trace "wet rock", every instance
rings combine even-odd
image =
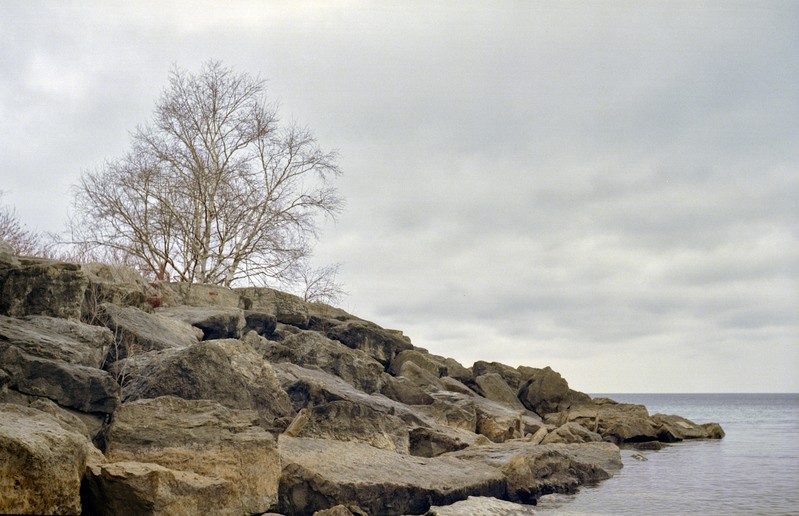
[[[524,505],[489,497],[475,497],[471,496],[466,499],[447,506],[432,506],[425,516],[473,516],[477,515],[488,516],[523,516],[534,515],[535,511],[533,507],[529,505]]]
[[[341,504],[358,506],[367,513],[393,515],[425,513],[431,505],[447,505],[471,496],[502,496],[505,489],[504,477],[497,469],[487,465],[450,458],[426,458],[395,454],[359,443],[293,438],[284,435],[279,438],[280,455],[284,465],[280,486],[280,511],[289,514],[308,514]]]

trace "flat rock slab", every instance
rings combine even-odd
[[[451,458],[424,458],[398,454],[357,443],[288,437],[283,434],[278,440],[283,469],[280,485],[280,508],[286,514],[309,514],[341,504],[357,506],[369,514],[399,515],[404,514],[423,514],[432,504],[447,505],[471,496],[500,497],[505,493],[505,480],[500,471],[488,465]]]
[[[156,314],[176,319],[187,323],[203,331],[203,340],[233,338],[237,339],[241,337],[244,328],[246,324],[244,313],[241,309],[221,307],[201,307],[180,306],[176,307],[159,308]]]

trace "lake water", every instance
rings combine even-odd
[[[659,451],[621,451],[624,467],[616,476],[594,487],[585,487],[576,495],[551,495],[541,498],[536,514],[580,515],[584,514],[621,515],[721,515],[734,514],[799,515],[799,394],[596,394],[622,402],[646,405],[651,414],[660,413],[681,415],[697,423],[719,422],[726,433],[726,438],[716,441],[692,441],[670,445]],[[649,460],[639,461],[631,456],[638,452]]]

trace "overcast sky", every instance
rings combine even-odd
[[[348,206],[335,224],[327,224],[316,251],[316,263],[342,262],[340,277],[349,292],[341,307],[387,327],[402,329],[416,344],[469,365],[477,359],[555,368],[577,389],[589,392],[702,392],[799,391],[799,2],[792,1],[452,2],[50,2],[0,0],[0,188],[31,230],[62,230],[72,201],[69,189],[83,172],[125,152],[131,130],[148,120],[173,64],[195,71],[209,58],[268,80],[270,98],[280,101],[280,116],[309,126],[325,149],[338,149],[344,174],[338,184]]]

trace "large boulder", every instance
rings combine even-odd
[[[382,379],[380,393],[391,399],[407,405],[428,405],[433,403],[434,399],[426,392],[411,380],[403,376],[394,377],[384,372]]]
[[[343,400],[339,400],[302,409],[283,434],[294,437],[307,437],[366,443],[374,447],[403,454],[409,454],[409,432],[406,423],[398,417],[365,405]]]
[[[269,288],[248,287],[235,289],[235,291],[240,297],[240,307],[246,310],[253,310],[273,315],[278,322],[302,328],[308,328],[310,318],[308,304],[297,296]]]
[[[232,502],[228,505],[234,513],[265,513],[276,504],[281,465],[274,437],[258,424],[259,416],[255,411],[229,409],[211,400],[184,400],[169,395],[155,399],[141,400],[123,404],[117,412],[108,430],[106,455],[107,463],[132,462],[157,464],[170,470],[193,473],[207,479],[199,484],[212,487],[212,480],[218,484],[219,496]],[[124,489],[129,492],[138,478],[149,473],[141,472],[131,476]],[[95,470],[92,475],[101,478],[110,474],[107,470]],[[156,472],[155,478],[169,477],[166,473]],[[183,480],[183,485],[194,483]]]
[[[176,319],[146,312],[133,307],[126,307],[105,303],[99,306],[98,320],[112,331],[115,338],[114,345],[109,349],[108,360],[109,364],[119,360],[145,352],[188,347],[199,341],[203,335],[203,331],[187,323]]]
[[[400,367],[398,373],[399,377],[405,378],[423,391],[430,393],[445,390],[444,385],[439,377],[424,369],[412,361],[404,361]]]
[[[176,306],[183,305],[195,307],[240,308],[241,301],[238,290],[216,285],[197,283],[160,283],[159,287],[163,292],[164,299],[159,299],[159,306]]]
[[[507,484],[507,499],[514,502],[529,504],[535,504],[541,496],[553,493],[574,493],[581,484],[592,483],[609,478],[622,465],[619,448],[611,443],[561,444],[537,445],[518,441],[506,443],[474,447],[442,455],[496,467],[505,476]]]
[[[146,354],[134,360],[122,389],[123,402],[169,395],[176,396],[188,400],[213,400],[229,408],[256,410],[261,416],[262,423],[266,428],[283,429],[295,415],[290,400],[280,385],[272,367],[250,346],[240,340],[222,339],[199,342],[186,348]]]
[[[520,370],[522,374],[518,397],[526,408],[542,416],[546,414],[566,410],[575,405],[590,403],[590,398],[585,394],[570,389],[567,382],[560,374],[548,367],[541,369],[522,367]]]
[[[388,372],[396,376],[400,374],[401,367],[405,362],[410,361],[414,363],[422,369],[437,377],[445,376],[447,372],[446,366],[442,363],[432,358],[429,354],[423,353],[414,349],[407,349],[402,351],[395,357],[391,361],[388,368]]]
[[[307,367],[317,367],[346,381],[355,387],[367,393],[373,393],[379,391],[383,382],[384,368],[381,364],[365,353],[359,350],[349,348],[337,341],[331,340],[318,332],[310,331],[301,331],[278,342],[264,339],[258,339],[257,348],[267,360],[273,363],[288,362]]]
[[[568,444],[573,443],[600,442],[603,440],[601,435],[597,434],[574,422],[569,422],[546,434],[541,441],[542,444],[547,444],[564,443]]]
[[[7,387],[26,395],[46,397],[60,405],[89,413],[112,413],[119,404],[119,388],[114,377],[109,373],[98,368],[102,357],[102,347],[108,344],[109,335],[105,332],[76,322],[40,317],[17,319],[0,316],[0,369],[5,372]]]
[[[241,337],[246,324],[244,312],[239,308],[209,307],[176,306],[156,309],[157,314],[185,322],[202,331],[203,335],[203,340],[222,339],[230,338],[237,339]]]
[[[499,362],[476,361],[472,367],[472,372],[475,377],[491,373],[499,375],[514,391],[517,391],[521,383],[522,375],[517,369]]]
[[[286,514],[309,514],[341,504],[357,506],[369,514],[399,515],[424,513],[432,504],[445,505],[473,496],[501,497],[505,490],[504,476],[495,468],[487,465],[450,458],[424,458],[398,454],[359,443],[290,437],[283,435],[278,440],[283,465],[283,472],[280,484],[280,511]]]
[[[510,387],[503,377],[496,373],[485,373],[474,378],[475,387],[478,393],[484,397],[493,401],[504,404],[515,410],[526,411],[525,407],[519,400],[516,395],[516,391]]]
[[[658,440],[659,426],[650,416],[646,408],[642,405],[616,403],[612,400],[598,399],[592,403],[570,408],[568,411],[549,414],[545,420],[550,423],[559,426],[568,422],[575,422],[591,431],[599,434],[606,440],[618,443],[628,443]]]
[[[374,358],[387,368],[390,363],[401,351],[414,349],[410,341],[398,332],[381,328],[376,325],[369,323],[354,321],[332,327],[326,333],[327,337],[339,341],[350,348],[363,351]]]
[[[87,468],[84,485],[85,514],[107,515],[130,514],[213,514],[234,516],[241,514],[241,504],[230,487],[230,482],[219,478],[199,475],[191,472],[174,470],[156,464],[130,461],[121,461],[107,464],[92,464]]]
[[[675,415],[655,414],[652,418],[655,424],[659,426],[658,435],[658,440],[666,442],[674,442],[686,439],[721,439],[726,435],[718,423],[712,423],[698,424],[685,418]]]
[[[0,404],[0,514],[81,514],[80,486],[90,449],[90,445],[84,436],[63,427],[56,418],[35,409],[11,404]]]
[[[0,261],[0,314],[16,317],[28,315],[43,315],[61,318],[79,319],[88,281],[79,265],[38,258],[19,258]]]
[[[99,311],[99,306],[103,303],[110,303],[122,306],[132,306],[142,309],[147,309],[165,303],[158,288],[148,282],[133,268],[123,265],[115,265],[99,263],[81,264],[81,268],[88,281],[82,312],[82,319],[93,324]]]

